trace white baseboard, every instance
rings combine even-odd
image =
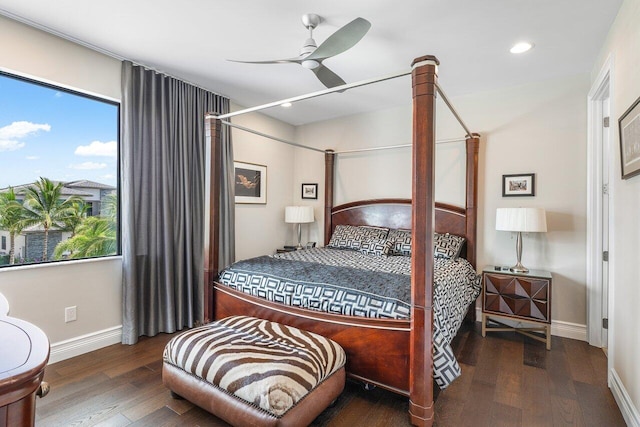
[[[610,372],[610,387],[613,395],[619,407],[628,427],[640,427],[640,413],[633,403],[621,380],[614,368]]]
[[[122,335],[122,326],[121,325],[110,328],[51,344],[50,358],[48,363],[51,364],[83,354],[114,344],[120,343]]]
[[[552,320],[551,329],[551,334],[557,336],[583,341],[587,341],[587,329],[586,325],[554,320]]]
[[[554,320],[552,320],[551,327],[551,335],[584,341],[587,341],[587,332],[586,325]],[[476,319],[480,322],[482,318],[482,307],[476,307]],[[513,323],[515,325],[517,321],[510,322],[507,320],[502,319],[503,323],[509,324]]]

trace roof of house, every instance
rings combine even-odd
[[[75,181],[66,182],[58,181],[51,181],[55,184],[62,182],[63,186],[61,193],[64,196],[83,196],[88,197],[93,195],[85,190],[88,189],[113,190],[117,188],[106,184],[100,183],[88,180],[77,180]],[[29,186],[35,185],[33,183],[26,184],[18,185],[12,187],[16,195],[23,194]],[[9,190],[10,186],[0,190],[2,192]]]
[[[110,185],[88,180],[77,180],[75,181],[71,181],[64,184],[65,187],[78,188],[87,188],[107,190],[114,190],[117,188]]]

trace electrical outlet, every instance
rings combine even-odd
[[[65,321],[66,323],[74,321],[78,320],[77,319],[77,306],[73,306],[71,307],[66,307],[65,310]]]

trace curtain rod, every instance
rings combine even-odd
[[[228,126],[250,133],[269,139],[270,139],[290,145],[318,152],[324,153],[326,151],[313,147],[307,146],[280,138],[263,133],[240,125],[234,124],[228,121],[220,120],[221,123]]]
[[[256,106],[217,116],[211,113],[207,114],[205,118],[223,119],[252,112],[254,112],[280,105],[284,103],[290,103],[313,98],[336,92],[341,92],[346,90],[379,82],[405,76],[411,74],[411,70],[398,73],[391,74],[376,78],[364,80],[358,82],[350,83],[331,88],[285,99]]]

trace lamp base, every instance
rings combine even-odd
[[[298,235],[298,242],[296,248],[296,250],[300,250],[304,248],[303,247],[301,244],[301,223],[298,223],[298,231],[297,229]]]
[[[530,270],[522,265],[521,262],[518,261],[516,265],[508,269],[512,272],[521,273],[528,273]]]
[[[510,268],[510,271],[518,273],[528,273],[530,270],[523,266],[521,262],[522,250],[522,233],[518,231],[516,242],[516,249],[517,261],[516,265]]]

